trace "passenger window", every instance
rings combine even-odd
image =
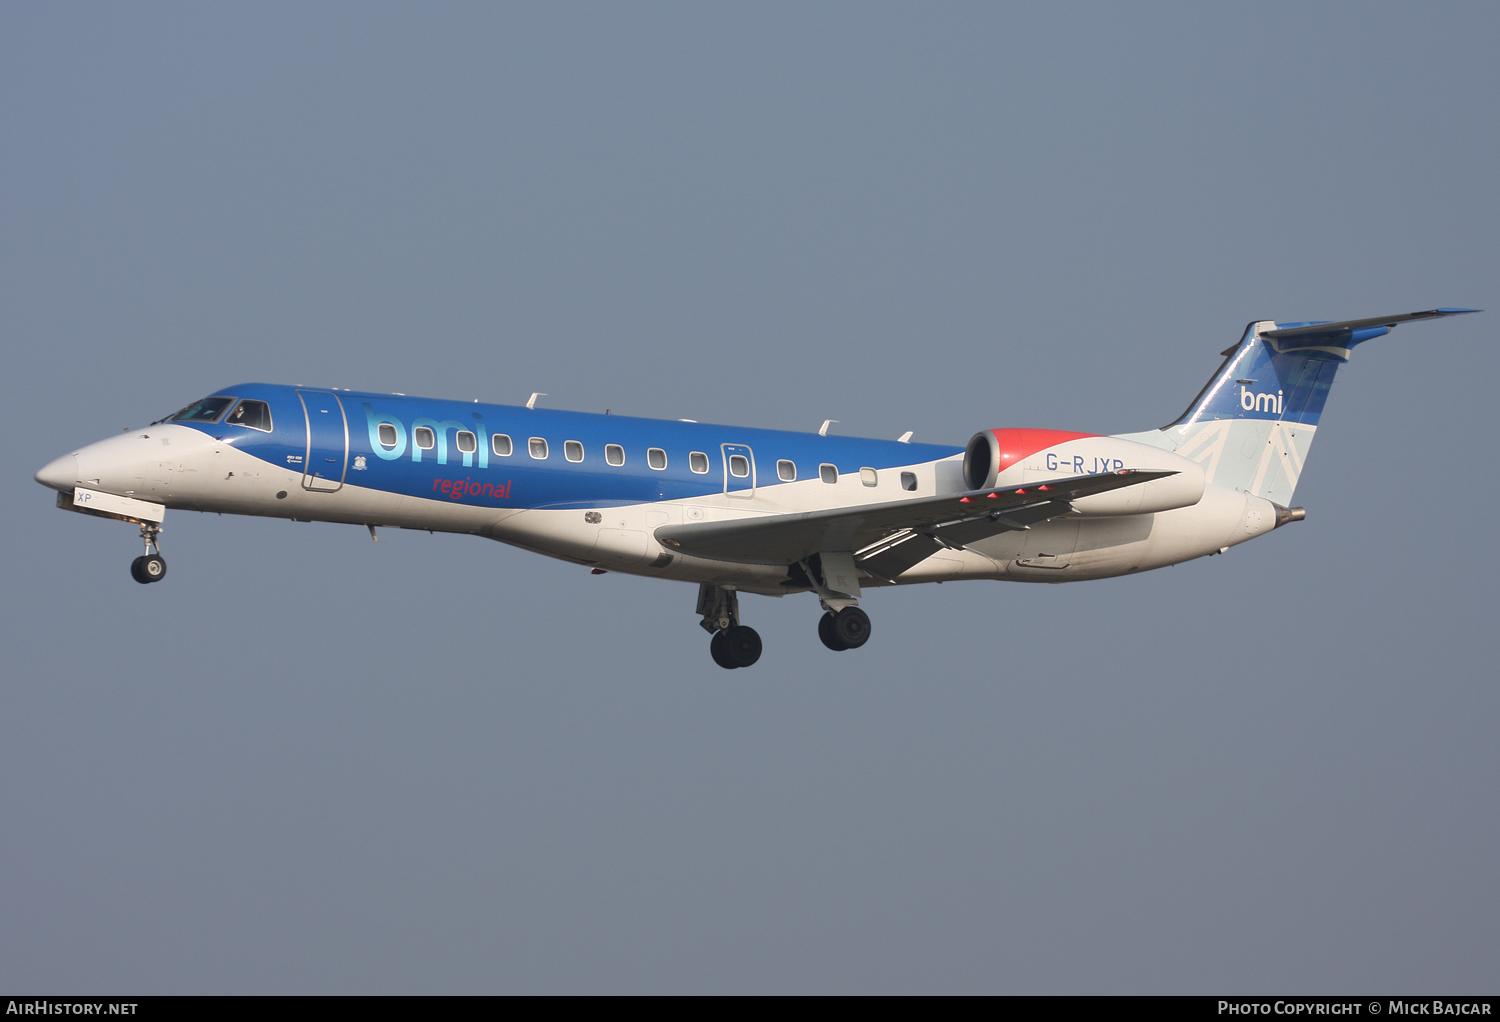
[[[729,457],[728,463],[730,474],[735,477],[740,478],[748,477],[750,470],[749,461],[744,455],[734,454]]]
[[[474,433],[467,431],[458,431],[455,436],[456,444],[457,448],[460,453],[471,454],[477,450],[477,439]]]
[[[576,463],[584,461],[584,449],[581,442],[569,440],[565,442],[564,449],[565,457],[567,461]]]
[[[417,448],[424,450],[429,450],[435,448],[435,434],[431,428],[423,426],[424,427],[416,427],[413,431],[413,439]]]
[[[860,469],[860,477],[862,484],[868,487],[873,487],[877,485],[878,481],[878,475],[875,469],[870,467],[864,467]]]
[[[170,417],[170,421],[197,422],[215,422],[226,408],[234,402],[234,397],[208,397],[192,404]]]
[[[548,456],[548,445],[546,440],[542,438],[532,437],[528,443],[529,453],[532,458],[538,460],[545,460]]]
[[[647,453],[648,459],[648,466],[655,470],[664,470],[667,466],[667,456],[665,451],[659,448],[650,448]]]
[[[689,465],[691,472],[699,474],[704,474],[708,472],[710,467],[710,463],[707,454],[700,452],[691,452],[689,458]]]
[[[819,466],[819,474],[821,479],[824,483],[833,484],[837,483],[838,479],[838,471],[836,466],[824,463]]]
[[[389,423],[380,423],[378,429],[378,438],[381,445],[388,448],[395,448],[398,443],[398,435],[395,426]]]
[[[795,481],[797,476],[794,462],[787,460],[779,460],[777,463],[777,471],[779,479],[786,482]]]
[[[244,399],[226,419],[227,423],[267,432],[272,430],[270,411],[267,402]]]
[[[625,464],[625,454],[622,446],[615,444],[607,444],[605,448],[605,453],[606,463],[611,466],[618,467]]]
[[[908,491],[915,491],[917,488],[917,482],[915,474],[911,472],[902,472],[900,477],[902,489]]]
[[[495,455],[501,457],[507,457],[511,455],[513,451],[513,446],[511,438],[507,435],[503,434],[494,434],[492,437],[492,450]]]

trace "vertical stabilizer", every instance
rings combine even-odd
[[[1224,352],[1225,361],[1180,419],[1158,431],[1128,435],[1130,439],[1166,448],[1203,465],[1210,483],[1246,492],[1284,506],[1290,504],[1339,365],[1347,361],[1354,346],[1387,333],[1399,323],[1479,311],[1467,309],[1437,309],[1383,318],[1326,323],[1252,322],[1238,344]]]

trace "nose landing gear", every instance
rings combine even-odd
[[[137,558],[132,562],[130,570],[133,578],[139,583],[145,584],[158,581],[166,575],[166,564],[163,558],[158,555],[146,555]]]
[[[145,545],[145,555],[135,558],[130,567],[131,576],[139,583],[146,584],[158,581],[165,577],[167,568],[165,560],[161,555],[158,541],[162,527],[155,523],[143,523],[141,527],[141,537]]]

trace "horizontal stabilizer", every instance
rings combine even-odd
[[[743,563],[792,565],[820,552],[855,552],[905,529],[934,533],[962,523],[988,523],[982,530],[991,534],[1027,526],[1011,516],[1026,508],[1026,520],[1035,521],[1069,512],[1073,500],[1177,474],[1173,471],[1126,470],[1078,476],[1036,483],[820,511],[658,527],[654,535],[667,549],[702,558]],[[1050,512],[1036,517],[1036,508],[1050,508]]]
[[[1262,332],[1260,336],[1281,339],[1317,334],[1329,334],[1378,327],[1390,328],[1405,322],[1435,319],[1462,314],[1477,313],[1480,309],[1441,308],[1426,311],[1382,317],[1343,321],[1302,324]]]

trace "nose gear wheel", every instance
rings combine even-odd
[[[158,523],[142,523],[140,535],[145,545],[146,553],[142,556],[138,557],[131,563],[130,572],[135,581],[142,584],[147,584],[158,581],[165,577],[167,568],[166,563],[160,552],[159,539],[162,528]]]
[[[138,583],[147,584],[158,581],[166,575],[166,561],[158,555],[139,556],[132,562],[130,570],[132,576]]]

